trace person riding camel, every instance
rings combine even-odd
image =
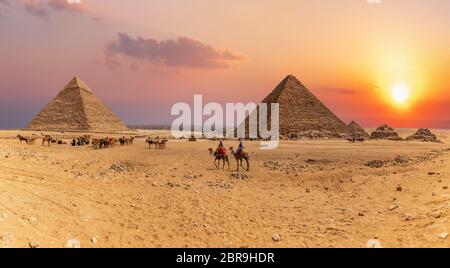
[[[239,155],[243,152],[244,148],[243,142],[241,139],[236,153]]]
[[[226,153],[226,149],[223,144],[223,143],[222,139],[219,143],[219,145],[217,149],[217,152],[219,156],[225,156],[227,152]]]

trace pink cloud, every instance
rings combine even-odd
[[[30,14],[41,17],[49,17],[49,11],[53,10],[56,11],[86,12],[87,10],[85,5],[81,2],[73,2],[69,3],[68,0],[21,0],[19,1]],[[11,2],[8,0],[0,0],[0,4],[8,4]]]
[[[223,69],[230,68],[232,62],[241,61],[247,59],[243,55],[231,52],[227,50],[222,51],[210,45],[205,44],[199,41],[185,37],[160,41],[150,38],[146,39],[141,37],[133,38],[124,33],[118,33],[118,39],[112,42],[107,45],[107,54],[109,58],[117,54],[123,55],[141,61],[145,61],[153,65],[167,67],[191,68],[210,69]]]

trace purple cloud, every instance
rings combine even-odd
[[[126,34],[122,33],[118,33],[118,39],[107,44],[107,56],[110,57],[117,54],[124,55],[137,60],[144,60],[153,65],[157,65],[178,68],[192,68],[215,69],[224,69],[232,67],[231,63],[244,60],[245,56],[228,51],[229,50],[222,51],[210,45],[203,44],[202,42],[185,37],[174,39],[160,41],[150,38],[146,39],[141,37],[133,38]]]

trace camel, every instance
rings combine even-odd
[[[23,140],[24,142],[25,140],[26,144],[30,145],[34,145],[37,138],[33,136],[34,137],[26,137],[21,135],[17,135],[17,136],[19,139],[19,140],[21,144]]]
[[[229,159],[227,154],[223,155],[220,155],[218,151],[219,150],[215,150],[215,151],[211,148],[208,149],[208,150],[211,156],[214,156],[215,159],[214,162],[215,167],[218,169],[220,168],[220,162],[222,159],[223,163],[222,169],[226,168],[225,167],[225,163],[229,164],[228,165],[228,170],[230,170],[230,166]],[[215,163],[218,162],[217,164]]]
[[[237,170],[238,172],[240,167],[244,168],[242,164],[243,160],[245,160],[247,164],[247,169],[245,170],[249,171],[250,169],[249,157],[248,153],[244,152],[245,151],[235,152],[233,147],[229,147],[230,151],[234,156],[237,162]]]
[[[51,136],[47,135],[43,135],[42,142],[42,147],[45,143],[46,142],[47,142],[49,147],[50,147],[50,145],[52,142],[53,138]]]
[[[147,138],[146,141],[146,143],[150,144],[149,145],[149,149],[151,149],[151,146],[154,145],[155,145],[156,150],[158,147],[158,141],[151,138]]]
[[[158,144],[158,149],[166,149],[166,145],[168,141],[167,139],[162,139],[164,140],[159,140],[157,146]]]
[[[347,140],[352,143],[359,142],[363,142],[365,141],[364,137],[352,136],[348,137],[347,136]]]
[[[146,143],[150,144],[149,145],[149,149],[151,149],[151,146],[154,145],[156,149],[165,149],[168,141],[167,139],[162,139],[162,140],[158,138],[154,139],[150,138],[147,138]]]
[[[97,149],[101,149],[106,148],[113,147],[116,145],[117,141],[117,139],[113,138],[105,137],[107,138],[99,139],[92,139],[91,143],[93,147]]]
[[[21,144],[23,140],[24,141],[25,141],[27,144],[29,140],[30,139],[21,135],[17,135],[17,137],[19,140]]]
[[[128,145],[132,145],[134,141],[134,137],[127,138],[124,136],[121,138],[119,138],[119,142],[121,146]]]

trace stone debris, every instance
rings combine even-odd
[[[381,168],[385,166],[385,162],[381,160],[372,160],[368,162],[365,165],[372,168]]]
[[[116,162],[112,164],[110,168],[112,171],[120,173],[121,172],[126,172],[133,171],[136,169],[133,163],[129,162]]]
[[[10,248],[12,247],[13,239],[13,235],[10,233],[2,233],[4,234],[0,234],[0,248]]]
[[[241,180],[245,180],[249,178],[249,175],[242,173],[232,173],[231,175],[230,173],[230,178],[235,179]]]
[[[277,234],[273,234],[272,236],[272,240],[277,243],[278,242],[282,241],[281,240],[281,236],[280,235],[276,233]]]
[[[367,243],[367,248],[382,248],[381,246],[381,242],[377,239],[370,239]]]
[[[81,242],[79,240],[75,239],[72,239],[68,240],[65,244],[65,248],[81,248]]]
[[[40,242],[35,240],[29,242],[29,247],[32,248],[38,248],[40,246]]]

